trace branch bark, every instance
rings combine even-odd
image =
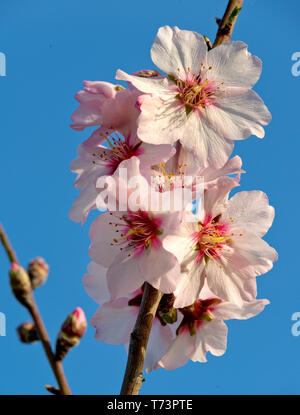
[[[138,395],[143,379],[143,368],[147,345],[154,317],[161,299],[162,293],[146,283],[140,308],[135,327],[131,335],[130,344],[128,354],[128,359],[122,386],[121,391],[121,395]],[[215,41],[212,47],[215,47],[225,42],[230,40],[237,17],[243,4],[243,0],[229,0],[226,10],[222,19],[219,23],[219,26]]]
[[[229,0],[226,10],[222,19],[218,24],[219,26],[217,33],[216,38],[214,42],[213,47],[215,47],[221,44],[230,40],[236,21],[239,13],[242,7],[243,0]]]
[[[152,325],[159,303],[162,297],[162,293],[147,283],[145,285],[143,296],[135,326],[131,336],[128,354],[128,359],[121,391],[121,395],[138,395],[143,379],[143,368],[146,351]]]
[[[54,354],[52,350],[50,340],[33,295],[33,293],[31,290],[29,301],[24,305],[27,309],[32,317],[39,335],[39,338],[42,343],[45,352],[51,367],[58,383],[62,395],[71,395],[71,391],[69,387],[68,383],[66,379],[61,361],[56,361]],[[0,223],[0,240],[7,254],[8,258],[11,263],[19,264],[17,257],[7,236],[2,225]]]

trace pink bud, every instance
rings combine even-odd
[[[55,356],[56,360],[62,360],[71,348],[77,345],[84,334],[87,327],[87,323],[84,311],[78,306],[72,313],[70,313],[64,322],[59,333],[58,334],[56,344],[56,352]]]
[[[69,314],[69,315],[63,324],[60,330],[69,336],[71,336],[82,337],[86,331],[87,323],[84,311],[79,307],[77,307],[73,312]]]
[[[11,264],[11,270],[16,271],[19,269],[19,265],[17,263],[13,262]]]
[[[34,289],[35,289],[46,281],[49,271],[49,267],[48,265],[43,258],[39,257],[37,257],[30,262],[27,269],[31,282],[33,290]]]

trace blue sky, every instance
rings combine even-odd
[[[81,306],[90,319],[98,306],[85,294],[81,280],[88,264],[89,226],[96,214],[91,215],[84,227],[69,220],[68,211],[76,195],[73,185],[74,176],[69,170],[70,161],[75,157],[78,144],[87,136],[87,132],[77,133],[69,128],[70,116],[77,106],[74,95],[81,87],[82,80],[105,80],[113,83],[116,70],[120,68],[130,73],[143,68],[153,68],[150,58],[150,48],[158,28],[166,24],[200,32],[213,40],[216,32],[215,16],[221,17],[227,4],[225,0],[198,1],[188,5],[184,0],[142,2],[138,0],[106,2],[91,0],[40,1],[36,0],[1,1],[0,23],[0,51],[7,55],[7,77],[0,77],[0,170],[1,190],[0,217],[24,266],[37,255],[44,256],[52,268],[48,281],[35,295],[53,342],[64,317],[77,306]],[[261,315],[247,321],[229,321],[228,352],[222,357],[208,356],[208,364],[191,363],[172,372],[159,370],[148,375],[141,391],[145,394],[300,394],[300,338],[291,335],[291,315],[300,310],[300,276],[297,247],[297,216],[299,209],[299,168],[300,134],[299,111],[300,77],[291,76],[292,54],[300,50],[299,1],[270,1],[246,0],[234,31],[233,39],[246,42],[251,52],[263,59],[263,73],[255,89],[263,98],[274,117],[262,141],[254,137],[236,143],[234,154],[241,155],[246,173],[242,178],[241,190],[264,190],[276,210],[275,222],[265,239],[279,251],[279,260],[272,271],[258,279],[259,298],[269,298],[271,303]],[[8,261],[0,249],[0,309],[7,317],[7,336],[0,338],[0,394],[44,394],[43,385],[55,383],[40,345],[23,345],[17,341],[15,329],[21,322],[29,319],[27,313],[11,295],[7,278]],[[65,370],[74,394],[115,394],[119,392],[126,361],[124,347],[97,343],[93,337],[94,329],[90,326],[79,347],[75,348],[65,360]]]

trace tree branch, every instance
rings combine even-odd
[[[131,336],[130,344],[128,354],[128,359],[122,386],[121,391],[121,395],[138,395],[143,379],[143,368],[147,345],[154,318],[160,301],[162,296],[162,293],[146,283],[141,305],[135,326]],[[231,37],[233,29],[242,6],[243,0],[229,0],[225,13],[221,21],[218,22],[219,26],[215,41],[212,47],[216,47],[224,42],[229,41]],[[207,38],[208,47],[210,48],[210,43]]]
[[[216,37],[213,47],[215,47],[221,44],[230,40],[238,15],[242,8],[243,0],[229,0],[226,10],[223,17],[221,21],[217,20],[219,26]]]
[[[49,337],[33,295],[33,293],[31,290],[29,300],[24,305],[27,309],[34,320],[35,326],[39,335],[39,338],[42,343],[45,352],[51,367],[58,383],[60,388],[61,394],[66,395],[71,395],[71,391],[70,389],[63,370],[62,361],[56,361],[54,354],[52,350],[50,341]],[[7,254],[8,258],[11,263],[19,264],[17,257],[7,236],[2,225],[0,223],[0,240]]]
[[[145,285],[143,296],[135,326],[131,336],[128,354],[128,359],[121,391],[121,395],[138,395],[143,379],[143,369],[145,356],[150,333],[155,315],[160,301],[162,297],[162,293],[147,283]]]
[[[16,255],[6,234],[3,227],[0,222],[0,239],[3,246],[6,252],[10,262],[13,263],[13,262],[18,264],[18,260]]]

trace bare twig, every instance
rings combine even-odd
[[[61,361],[55,359],[54,354],[52,350],[50,340],[47,331],[40,315],[39,310],[35,301],[32,290],[27,300],[27,302],[22,304],[26,307],[33,319],[38,332],[39,338],[42,343],[45,352],[51,367],[56,378],[60,388],[61,394],[66,395],[71,395],[71,391],[70,389],[64,373]],[[6,234],[2,225],[0,223],[0,239],[3,246],[7,254],[8,258],[10,262],[18,264],[18,259]]]
[[[229,0],[227,8],[221,21],[218,19],[216,19],[218,26],[218,30],[215,41],[212,47],[215,47],[225,42],[230,40],[238,15],[242,8],[243,0]]]
[[[145,356],[149,337],[153,321],[155,315],[162,296],[162,293],[147,283],[146,282],[140,308],[136,323],[133,331],[131,334],[130,346],[129,347],[127,364],[121,391],[121,395],[137,395],[141,387],[143,380],[143,369]]]
[[[138,395],[143,379],[143,368],[147,345],[154,317],[156,313],[162,294],[161,292],[146,284],[137,320],[133,332],[132,331],[128,355],[128,359],[124,378],[121,391],[121,395]],[[217,46],[225,42],[230,40],[235,23],[242,6],[243,0],[229,0],[228,5],[222,20],[217,20],[219,27],[213,47]],[[210,44],[207,43],[209,49]]]
[[[11,263],[18,263],[18,260],[16,255],[6,234],[2,225],[0,223],[0,239],[3,246]]]

